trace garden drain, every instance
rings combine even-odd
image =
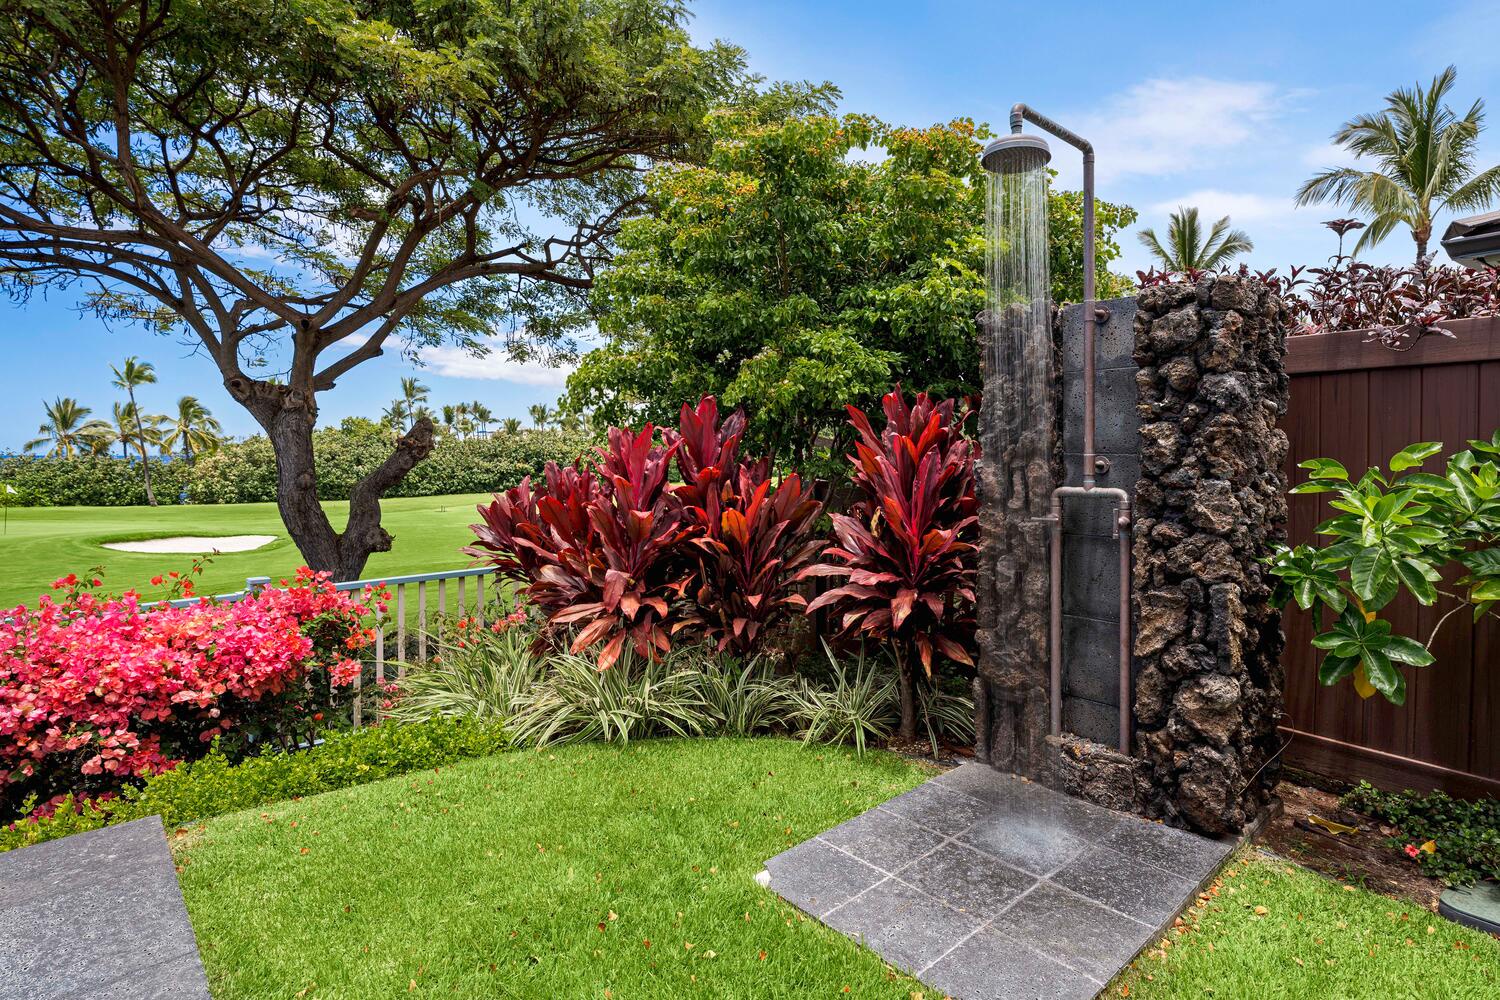
[[[1493,935],[1500,935],[1500,883],[1488,881],[1467,887],[1452,887],[1445,890],[1440,897],[1439,912],[1444,917]]]

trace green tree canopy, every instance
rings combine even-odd
[[[612,421],[672,421],[679,406],[709,392],[748,411],[752,443],[792,462],[807,463],[819,435],[845,434],[844,404],[873,405],[894,382],[945,397],[970,394],[980,386],[975,318],[984,306],[984,176],[977,157],[988,131],[965,119],[926,128],[897,128],[865,115],[832,116],[837,90],[821,87],[780,87],[758,100],[709,116],[713,148],[703,165],[661,165],[646,178],[650,212],[622,225],[616,258],[600,275],[593,298],[605,344],[587,354],[569,380],[566,407]],[[1075,299],[1081,290],[1081,195],[1055,193],[1050,200],[1054,296]],[[1131,209],[1099,203],[1101,295],[1117,292],[1124,286],[1105,266],[1120,252],[1111,234],[1135,219]]]
[[[696,158],[706,147],[703,115],[742,83],[743,53],[728,45],[693,46],[681,0],[9,0],[0,7],[0,290],[18,297],[64,287],[106,317],[123,317],[186,336],[213,363],[227,391],[253,415],[276,447],[281,516],[310,566],[349,580],[392,541],[380,526],[379,498],[432,449],[432,425],[419,415],[387,459],[353,489],[343,531],[335,531],[317,497],[312,438],[320,393],[383,351],[447,342],[478,351],[500,325],[525,331],[526,343],[565,341],[621,218],[638,211],[639,171],[655,162]]]

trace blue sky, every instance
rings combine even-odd
[[[1491,119],[1482,154],[1486,166],[1500,160],[1500,2],[1484,0],[1419,5],[1408,2],[1207,4],[947,2],[704,0],[695,4],[697,38],[725,38],[747,48],[753,69],[772,79],[830,80],[844,90],[844,110],[871,113],[895,123],[924,124],[965,116],[1003,126],[1010,104],[1023,100],[1091,138],[1099,151],[1099,196],[1136,206],[1143,225],[1162,226],[1176,205],[1196,205],[1211,218],[1228,213],[1257,243],[1249,262],[1257,268],[1323,261],[1334,250],[1334,237],[1317,223],[1341,213],[1326,207],[1294,210],[1290,195],[1315,168],[1342,162],[1327,137],[1350,114],[1376,109],[1389,89],[1429,78],[1451,61],[1460,69],[1456,105],[1485,97]],[[144,392],[144,407],[165,413],[179,394],[197,394],[235,435],[255,432],[253,421],[227,396],[210,364],[172,339],[78,315],[71,298],[57,295],[22,306],[1,301],[0,449],[18,447],[41,419],[41,400],[71,394],[104,416],[115,398],[108,365],[134,353],[155,363],[162,381]],[[426,354],[424,368],[394,355],[362,366],[321,398],[321,421],[332,424],[348,414],[374,415],[389,402],[402,375],[417,373],[433,390],[433,403],[478,399],[500,416],[523,416],[528,405],[555,400],[566,372],[441,349]],[[1367,257],[1380,261],[1406,261],[1413,251],[1408,236],[1399,232]],[[1124,241],[1126,271],[1148,264],[1132,235]],[[1073,158],[1056,151],[1063,186],[1078,183]]]

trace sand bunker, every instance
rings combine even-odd
[[[260,548],[276,540],[276,535],[234,535],[213,537],[197,536],[179,536],[103,543],[103,547],[119,551],[146,553],[183,553],[187,554],[241,552]]]

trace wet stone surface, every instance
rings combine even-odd
[[[1092,997],[1181,911],[1232,849],[1234,844],[1164,827],[1060,794],[979,764],[966,764],[767,861],[771,890],[956,1000]]]
[[[0,1000],[45,1000],[82,997],[169,1000],[209,1000],[206,981],[159,816],[153,817],[0,854],[0,947]]]

